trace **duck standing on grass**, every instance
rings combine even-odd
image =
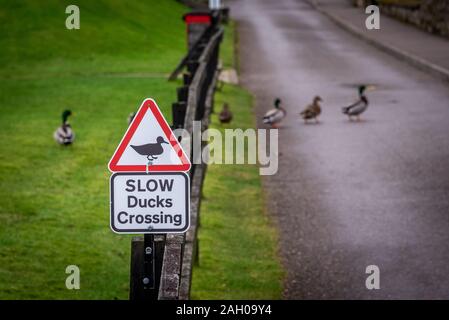
[[[272,128],[277,128],[277,126],[285,117],[287,113],[285,109],[281,107],[281,99],[277,98],[276,98],[274,102],[274,108],[268,111],[263,118],[263,123],[267,124],[271,124]]]
[[[350,121],[352,121],[352,116],[356,117],[359,122],[360,120],[360,114],[364,113],[368,107],[369,102],[366,96],[365,95],[365,91],[375,90],[375,87],[371,85],[368,86],[362,85],[358,87],[359,97],[359,99],[354,103],[348,106],[342,108],[342,113],[348,115]]]
[[[57,129],[54,133],[54,138],[59,144],[64,145],[68,145],[72,144],[75,138],[75,134],[72,129],[70,125],[67,121],[68,117],[73,113],[69,110],[65,110],[62,114],[62,125],[59,127]]]
[[[134,118],[136,114],[136,112],[131,112],[128,117],[127,119],[128,125],[130,125]]]
[[[225,123],[230,123],[233,117],[233,115],[232,113],[229,109],[229,107],[228,103],[225,103],[224,102],[222,111],[219,114],[219,119],[220,123],[224,124]]]
[[[315,97],[312,104],[308,105],[305,110],[303,110],[300,114],[302,118],[303,118],[305,123],[307,123],[307,120],[314,119],[317,124],[319,122],[318,117],[321,113],[321,107],[319,103],[319,102],[323,101],[322,100],[320,96],[315,96]]]

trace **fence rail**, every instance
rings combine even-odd
[[[155,278],[155,284],[153,288],[146,288],[142,283],[145,261],[144,253],[146,246],[147,236],[133,238],[132,245],[131,261],[130,298],[134,300],[150,299],[171,300],[175,299],[186,300],[190,298],[190,290],[193,264],[198,263],[198,254],[199,250],[197,234],[200,218],[201,197],[203,182],[205,177],[207,166],[200,161],[195,161],[193,151],[193,141],[189,137],[190,148],[186,148],[193,164],[189,173],[191,179],[190,220],[190,228],[185,234],[155,235],[152,244],[156,256],[153,262]],[[185,133],[193,138],[193,121],[201,121],[201,132],[208,128],[210,120],[210,115],[213,110],[213,97],[218,76],[218,62],[219,48],[223,35],[223,29],[216,22],[205,32],[181,63],[187,67],[187,73],[183,74],[184,85],[177,89],[177,100],[172,107],[174,129],[183,128]],[[185,136],[179,136],[181,143]],[[174,72],[179,72],[179,65]],[[205,146],[202,142],[201,149]]]
[[[204,163],[198,164],[194,163],[191,170],[191,194],[190,217],[191,224],[190,228],[184,236],[178,236],[168,235],[167,238],[174,242],[172,246],[166,246],[164,256],[161,283],[159,291],[159,299],[178,299],[185,300],[190,298],[190,289],[193,263],[198,262],[198,252],[197,229],[198,231],[202,187],[207,167]],[[193,135],[193,120],[201,120],[201,130],[203,131],[208,128],[210,115],[213,108],[213,96],[218,73],[217,69],[219,45],[223,35],[223,30],[219,27],[216,32],[211,36],[198,60],[198,64],[192,63],[197,66],[188,90],[187,104],[183,127],[188,132],[191,138]],[[190,147],[190,159],[193,159],[193,146]]]

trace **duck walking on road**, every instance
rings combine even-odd
[[[268,111],[263,118],[263,123],[267,124],[271,124],[272,128],[277,128],[277,126],[285,117],[287,113],[285,109],[281,107],[281,100],[280,98],[276,98],[274,102],[274,108]]]
[[[368,109],[369,102],[365,94],[365,91],[373,90],[375,86],[368,86],[362,85],[358,87],[359,97],[359,99],[354,103],[348,106],[342,108],[342,113],[348,115],[350,121],[352,121],[352,116],[356,117],[359,122],[360,120],[360,115]]]
[[[303,119],[306,124],[309,119],[315,119],[316,123],[318,123],[319,122],[318,117],[321,113],[321,107],[319,103],[319,102],[323,101],[322,100],[320,96],[315,96],[315,97],[312,104],[308,105],[305,110],[303,110],[300,114]]]
[[[68,122],[68,117],[73,113],[69,110],[65,110],[62,114],[62,125],[55,130],[54,134],[54,138],[57,143],[67,146],[73,143],[75,138],[75,134],[71,127],[71,126]]]

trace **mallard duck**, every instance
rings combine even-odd
[[[276,128],[279,123],[283,120],[287,113],[285,109],[281,107],[281,99],[277,98],[276,98],[274,102],[274,108],[270,110],[264,115],[263,119],[263,123],[268,124],[269,124],[274,128]]]
[[[304,119],[305,123],[307,123],[307,120],[314,119],[318,124],[318,117],[321,113],[321,107],[319,103],[319,102],[323,101],[322,100],[320,96],[315,96],[315,97],[312,104],[308,105],[305,110],[303,110],[300,114],[303,119]]]
[[[361,114],[366,111],[367,107],[368,109],[369,102],[366,96],[365,95],[365,91],[373,90],[374,86],[370,85],[366,86],[367,85],[362,85],[358,87],[359,99],[354,103],[348,106],[342,108],[342,113],[348,115],[350,121],[352,121],[352,116],[356,116],[357,120],[360,121],[360,114]]]
[[[130,125],[134,118],[136,114],[136,112],[131,112],[128,117],[127,119],[128,125]]]
[[[64,145],[68,145],[72,144],[75,138],[75,134],[72,129],[70,125],[67,121],[68,117],[73,113],[69,110],[65,110],[62,114],[62,125],[59,127],[57,129],[54,133],[54,138],[59,144]]]
[[[228,103],[224,103],[223,105],[223,109],[222,110],[219,114],[219,119],[220,123],[227,123],[231,122],[232,118],[233,118],[233,114],[232,113],[229,109],[229,107]]]

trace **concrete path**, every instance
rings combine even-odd
[[[258,120],[270,108],[275,97],[281,97],[289,115],[280,129],[280,168],[276,175],[264,178],[269,210],[280,230],[281,257],[288,273],[285,283],[284,297],[289,299],[358,298],[367,299],[390,298],[449,298],[449,92],[447,83],[420,71],[363,42],[339,28],[325,16],[318,12],[304,0],[230,0],[231,12],[238,23],[240,46],[241,82],[255,94]],[[351,103],[356,95],[356,86],[362,83],[377,84],[378,90],[367,94],[371,104],[360,123],[350,123],[341,113],[341,106]],[[321,123],[306,125],[299,119],[298,113],[317,93],[324,99]],[[379,266],[381,273],[381,290],[367,290],[365,286],[365,268],[373,264]]]
[[[431,71],[443,77],[444,79],[449,80],[449,40],[443,37],[433,35],[409,24],[404,23],[381,13],[380,24],[380,30],[369,30],[365,28],[365,20],[368,15],[364,12],[363,8],[357,8],[351,5],[350,1],[346,0],[307,0],[313,4],[322,12],[327,15],[342,27],[381,48],[427,71]]]

